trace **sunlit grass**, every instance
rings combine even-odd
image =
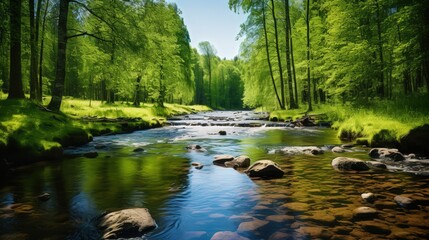
[[[314,111],[308,113],[314,115],[321,114],[325,114],[329,120],[333,122],[333,128],[338,129],[338,137],[345,138],[352,140],[358,138],[366,139],[370,144],[375,145],[381,140],[386,141],[398,141],[412,129],[429,123],[429,95],[418,95],[411,97],[403,97],[397,100],[379,100],[365,103],[343,104],[332,104],[314,105]],[[294,120],[302,116],[307,112],[305,108],[290,110],[280,110],[271,112],[270,117],[271,119],[275,117],[281,120]]]

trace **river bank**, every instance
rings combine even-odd
[[[173,104],[167,104],[162,108],[149,104],[138,107],[125,104],[103,104],[98,101],[75,100],[65,98],[60,114],[52,112],[42,106],[27,100],[6,100],[0,101],[0,171],[16,166],[28,164],[43,160],[53,160],[62,158],[64,148],[72,146],[80,146],[92,141],[93,136],[127,133],[138,130],[160,127],[165,123],[166,118],[176,115],[188,114],[211,109],[204,106],[188,106]]]
[[[318,105],[307,115],[312,119],[315,124],[329,125],[337,131],[337,136],[341,139],[363,145],[374,147],[383,147],[398,148],[401,152],[408,153],[414,153],[429,157],[429,118],[428,120],[429,106],[426,99],[427,95],[419,96],[399,101],[380,101],[363,104],[332,104]],[[285,122],[292,122],[298,119],[303,119],[307,114],[305,109],[290,110],[272,111],[270,114],[270,120]]]

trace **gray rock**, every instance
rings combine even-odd
[[[415,201],[412,199],[404,196],[398,195],[399,196],[395,196],[394,200],[396,203],[398,205],[404,208],[409,209],[419,209],[419,208]]]
[[[342,153],[346,151],[341,147],[335,146],[337,147],[332,148],[331,152],[332,151],[334,153]]]
[[[244,172],[250,177],[258,177],[268,179],[276,178],[280,178],[284,176],[284,172],[278,165],[278,164],[270,160],[259,160],[253,164],[247,169]]]
[[[333,159],[331,164],[334,169],[338,171],[365,171],[369,170],[369,168],[367,164],[363,161],[358,159],[352,158],[342,157],[338,157],[334,159]]]
[[[370,207],[360,207],[353,210],[353,219],[357,221],[366,220],[371,220],[375,218],[378,214],[378,212],[377,210]]]
[[[341,145],[342,148],[350,148],[354,147],[355,144],[352,143],[349,143]]]
[[[373,203],[374,202],[376,198],[375,194],[371,193],[362,193],[361,196],[363,200],[369,203]]]
[[[225,162],[234,160],[234,156],[230,155],[217,155],[214,157],[213,164],[221,166],[225,166]]]
[[[157,226],[154,220],[146,208],[136,208],[132,209],[127,209],[109,213],[102,217],[99,226],[103,232],[103,239],[133,238],[140,237],[144,234],[156,228]]]

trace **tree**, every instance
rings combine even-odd
[[[212,80],[213,64],[214,58],[216,55],[216,50],[212,44],[206,41],[204,42],[199,43],[199,48],[203,57],[204,61],[204,66],[207,72],[208,78],[208,104],[209,106],[213,106],[212,95]]]
[[[311,84],[310,75],[311,77],[310,70],[310,0],[307,0],[306,11],[306,15],[307,35],[307,91],[308,111],[312,111],[311,94]]]
[[[10,73],[9,80],[10,78],[9,89],[9,94],[8,99],[16,99],[25,98],[23,90],[22,78],[21,65],[21,7],[22,3],[21,0],[10,0],[9,4],[10,16]]]

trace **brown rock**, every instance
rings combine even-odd
[[[254,219],[253,221],[243,222],[240,224],[237,231],[239,232],[254,231],[268,224],[269,222],[264,220]]]
[[[297,202],[290,202],[292,203],[287,203],[282,205],[282,207],[287,208],[293,211],[307,211],[309,208],[309,204],[305,203]]]
[[[332,226],[335,224],[336,220],[336,218],[331,214],[325,211],[316,211],[314,212],[310,212],[311,216],[305,216],[305,215],[301,217],[303,219],[312,221],[324,225]]]
[[[294,220],[294,216],[288,215],[270,215],[272,216],[268,216],[267,215],[266,220],[274,222],[278,222],[278,223],[290,221]]]
[[[381,234],[386,235],[391,233],[391,230],[390,230],[388,225],[377,221],[362,221],[358,223],[361,227],[363,229],[368,232],[375,234]]]
[[[127,209],[109,213],[102,217],[99,226],[103,231],[103,238],[106,239],[129,238],[139,237],[143,234],[155,229],[157,225],[146,208],[136,208],[132,209]]]
[[[378,214],[377,210],[369,207],[358,207],[360,208],[356,208],[353,212],[353,219],[357,221],[364,220],[370,220],[375,218]]]
[[[267,239],[270,240],[282,240],[291,238],[291,235],[284,232],[282,232],[278,231],[274,233]]]
[[[332,237],[333,233],[330,231],[324,228],[320,227],[305,227],[303,226],[296,230],[296,232],[298,235],[299,236],[306,237],[317,238],[328,239]]]

